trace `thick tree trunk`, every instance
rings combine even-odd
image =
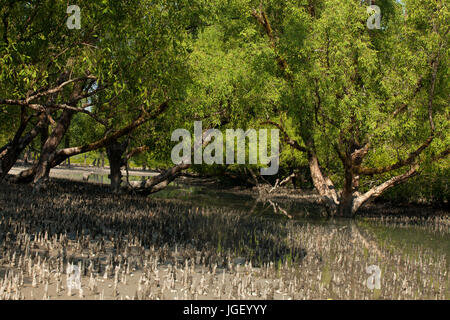
[[[344,217],[351,217],[357,212],[354,209],[355,200],[359,195],[358,191],[359,185],[359,175],[355,172],[355,168],[359,167],[369,150],[369,143],[362,146],[356,141],[352,140],[342,144],[348,146],[344,155],[337,146],[336,150],[342,162],[344,169],[344,182],[343,189],[339,198],[339,202],[338,215]]]
[[[106,148],[109,161],[110,165],[110,173],[109,177],[111,181],[111,188],[114,193],[118,193],[120,190],[122,179],[121,168],[123,165],[123,156],[127,146],[127,142],[121,143],[115,141],[110,145]]]
[[[339,217],[345,217],[349,218],[353,216],[354,213],[352,209],[353,209],[354,196],[352,193],[342,192],[342,194],[339,200],[338,213]]]
[[[33,182],[35,189],[39,190],[43,186],[46,184],[49,179],[49,173],[52,166],[51,165],[56,154],[57,148],[62,140],[70,125],[74,112],[70,110],[64,110],[61,115],[60,118],[52,132],[45,143],[43,147],[39,161],[36,167]]]
[[[57,148],[68,130],[73,117],[76,112],[75,110],[65,109],[64,108],[59,119],[51,133],[46,140],[41,150],[41,155],[39,161],[36,166],[34,171],[34,177],[33,182],[35,190],[38,190],[48,182],[49,178],[50,169],[55,166],[52,165],[57,153]],[[86,83],[86,78],[83,83],[77,82],[74,85],[70,97],[71,100],[76,100],[81,94]],[[50,96],[50,101],[54,101],[55,95]],[[59,77],[62,79],[68,75],[64,74]],[[70,106],[75,108],[76,102]]]
[[[308,159],[310,172],[314,187],[318,192],[325,200],[325,206],[329,212],[330,215],[335,215],[337,212],[339,202],[337,193],[335,188],[332,182],[328,177],[323,175],[319,165],[318,159],[315,153],[309,150],[308,155]]]

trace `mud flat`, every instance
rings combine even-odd
[[[399,218],[372,221],[370,217],[358,221],[289,219],[286,215],[269,215],[199,203],[194,198],[191,202],[127,195],[112,195],[107,186],[54,179],[47,190],[36,195],[28,185],[0,184],[0,299],[449,299],[448,252],[422,242],[411,247],[399,245],[400,240],[385,232],[387,227],[407,229],[419,226],[421,233],[417,237],[435,237],[431,244],[446,243],[449,239],[449,217],[443,216],[423,220]],[[67,288],[67,268],[73,265],[79,270],[82,290]],[[366,282],[372,274],[367,271],[370,265],[380,269],[380,289],[370,288]]]

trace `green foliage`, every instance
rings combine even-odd
[[[428,120],[429,96],[433,72],[431,61],[439,55],[439,65],[433,98],[433,115],[436,128],[434,141],[420,160],[424,162],[449,147],[448,92],[448,7],[440,1],[406,1],[407,17],[403,15],[403,7],[395,1],[381,1],[382,19],[381,30],[369,30],[366,25],[367,17],[366,6],[357,1],[314,1],[312,8],[301,2],[284,2],[277,7],[270,3],[264,6],[275,35],[280,56],[285,59],[289,68],[287,72],[294,78],[284,86],[279,102],[290,121],[284,125],[294,138],[293,129],[305,144],[313,138],[321,164],[337,185],[341,186],[343,182],[343,169],[335,147],[344,153],[351,149],[353,144],[361,145],[370,140],[371,149],[363,165],[370,167],[380,167],[408,157],[409,153],[416,149],[429,137],[431,129]],[[406,111],[393,118],[392,113],[403,104],[407,105]],[[374,182],[383,182],[383,177],[368,178],[372,187]],[[448,162],[441,162],[441,166],[448,166]]]
[[[448,102],[449,83],[448,6],[445,2],[432,0],[404,0],[402,4],[394,0],[376,1],[382,12],[381,29],[367,29],[367,3],[359,0],[267,0],[263,2],[252,0],[111,1],[77,1],[81,9],[82,27],[79,31],[66,28],[66,1],[20,1],[0,0],[0,17],[8,23],[0,24],[0,98],[22,99],[35,90],[54,87],[61,75],[69,74],[72,79],[89,74],[98,77],[91,90],[102,89],[93,96],[79,103],[91,103],[90,111],[107,122],[104,126],[86,114],[75,114],[68,132],[71,146],[92,142],[129,123],[143,112],[150,112],[164,101],[169,101],[170,108],[156,121],[148,122],[131,134],[129,148],[148,145],[149,151],[134,158],[137,165],[170,166],[171,132],[179,127],[193,131],[193,121],[202,120],[204,128],[270,128],[260,123],[271,119],[283,125],[290,137],[305,145],[313,141],[322,167],[338,187],[342,187],[344,170],[336,149],[343,153],[370,140],[372,148],[362,164],[367,167],[385,166],[405,158],[430,136],[429,114],[430,88],[433,78],[432,61],[439,57],[432,104],[435,132],[434,142],[419,159],[423,166],[423,175],[390,192],[387,197],[420,197],[448,202],[448,160],[432,164],[432,158],[450,146]],[[16,106],[0,106],[0,141],[2,145],[11,139],[20,122],[20,109]],[[281,178],[308,165],[305,154],[282,145],[280,175],[269,179]],[[361,192],[380,183],[405,169],[361,179]],[[247,166],[214,166],[194,168],[201,173],[221,174],[226,170],[242,173]],[[269,38],[252,13],[261,9],[266,13],[273,32],[273,40]],[[56,102],[67,102],[72,87],[68,86],[56,98]],[[283,71],[277,59],[285,60],[288,67]],[[54,111],[51,116],[56,120],[62,111]],[[394,117],[393,113],[403,106],[405,110]]]
[[[415,177],[393,189],[387,191],[382,197],[383,199],[397,203],[409,203],[432,204],[438,204],[447,205],[449,201],[450,190],[449,189],[450,183],[449,179],[450,175],[450,167],[447,160],[447,165],[437,164],[426,166],[421,175]]]

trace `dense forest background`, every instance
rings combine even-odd
[[[51,168],[64,163],[92,164],[93,160],[110,166],[113,191],[119,192],[122,166],[165,169],[161,174],[136,188],[144,194],[157,192],[186,170],[250,186],[265,184],[272,186],[288,180],[301,190],[314,188],[323,198],[323,204],[335,215],[353,215],[365,204],[378,197],[398,202],[449,203],[449,115],[449,17],[448,2],[436,0],[372,1],[350,0],[275,0],[79,1],[81,29],[68,29],[67,21],[73,13],[67,13],[67,1],[22,1],[0,0],[0,179],[4,180],[11,168],[21,159],[33,164],[17,177],[16,183],[32,183],[37,190],[46,186]],[[174,165],[170,158],[172,148],[171,133],[179,127],[193,132],[194,121],[203,121],[203,129],[252,128],[278,128],[281,140],[280,169],[276,176],[258,176],[260,165]],[[380,28],[369,28],[367,22],[374,14],[366,9],[370,5],[377,5],[381,10]]]

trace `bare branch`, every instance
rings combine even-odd
[[[89,75],[91,76],[87,76],[71,79],[66,81],[62,83],[58,86],[54,88],[32,95],[28,97],[23,101],[26,103],[28,103],[41,97],[53,94],[60,92],[66,86],[72,83],[80,81],[84,81],[90,79],[98,79],[94,76]]]
[[[409,154],[408,158],[404,159],[398,161],[394,164],[379,168],[371,168],[356,166],[354,171],[359,174],[371,176],[376,174],[380,174],[389,172],[403,167],[409,165],[413,164],[413,163],[420,154],[430,145],[434,138],[434,134],[432,134],[419,148]]]
[[[45,108],[44,106],[39,104],[35,104],[27,103],[27,102],[23,100],[11,99],[0,99],[0,105],[22,106],[24,106],[39,112],[45,112]]]
[[[382,184],[371,189],[362,195],[356,198],[353,203],[352,211],[355,212],[366,202],[371,199],[373,199],[377,197],[387,190],[403,182],[412,177],[418,173],[419,165],[415,163],[408,171],[403,174],[394,177],[383,183]]]
[[[96,150],[103,147],[120,138],[132,132],[132,131],[146,122],[154,119],[167,110],[168,106],[168,102],[166,101],[159,106],[154,112],[142,114],[130,124],[94,142],[87,144],[83,146],[67,148],[59,150],[52,164],[52,168],[57,165],[69,157],[91,151]]]

